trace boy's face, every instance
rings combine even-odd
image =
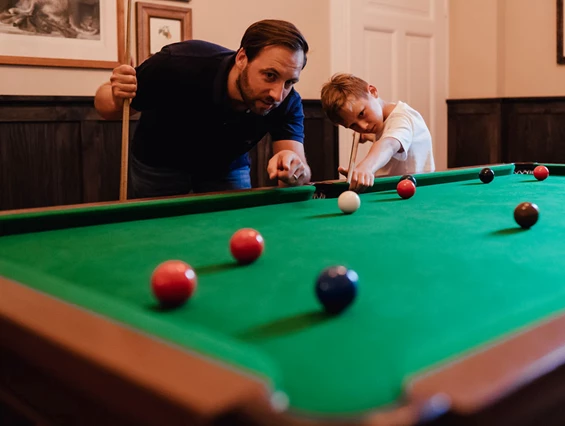
[[[367,133],[376,134],[378,139],[382,134],[384,126],[383,111],[378,95],[377,89],[373,86],[369,85],[367,89],[367,96],[358,98],[350,98],[342,110],[341,114],[343,126],[351,129],[359,133]]]

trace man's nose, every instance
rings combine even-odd
[[[284,85],[280,84],[282,85],[277,85],[270,89],[269,96],[273,98],[275,102],[280,103],[283,101],[284,89]]]

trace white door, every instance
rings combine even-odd
[[[447,169],[447,109],[446,104],[448,85],[448,12],[447,0],[331,0],[332,72],[352,72],[377,87],[382,98],[387,101],[404,101],[420,112],[426,121],[433,137],[434,153],[437,170]],[[344,166],[348,164],[352,142],[351,131],[340,129],[340,164]],[[358,159],[365,155],[370,145],[359,146]]]

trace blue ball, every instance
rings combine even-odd
[[[317,297],[327,313],[332,314],[338,314],[345,310],[354,300],[357,294],[358,280],[358,276],[356,272],[343,266],[333,266],[323,270],[318,277],[315,289]]]

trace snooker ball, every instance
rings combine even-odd
[[[412,181],[415,186],[417,186],[417,182],[415,177],[413,175],[407,174],[405,175],[404,175],[400,178],[399,182],[406,179]]]
[[[327,313],[333,315],[340,313],[350,306],[356,297],[358,284],[358,274],[353,270],[340,265],[326,268],[320,273],[316,281],[315,290],[317,298]]]
[[[353,213],[359,209],[361,201],[359,196],[356,192],[352,191],[344,191],[338,198],[338,206],[341,211],[346,214],[350,214]]]
[[[514,213],[514,217],[516,222],[524,229],[528,229],[532,226],[538,221],[539,215],[539,210],[537,205],[533,203],[527,202],[522,202],[515,208]]]
[[[168,260],[158,265],[154,270],[151,276],[151,286],[153,294],[163,307],[173,307],[182,305],[194,292],[197,286],[197,277],[195,272],[191,266],[184,262],[179,260]]]
[[[533,172],[534,176],[537,180],[542,181],[546,179],[549,175],[549,171],[547,167],[541,165],[536,167],[535,168]]]
[[[412,197],[415,193],[416,191],[416,187],[414,183],[410,180],[406,179],[405,180],[401,180],[397,185],[397,192],[400,197],[404,199],[408,199]]]
[[[493,181],[495,175],[493,170],[489,168],[484,168],[480,171],[479,175],[479,179],[484,183],[487,184]]]
[[[232,256],[236,259],[238,263],[243,265],[252,263],[261,255],[264,249],[264,240],[261,234],[257,230],[250,228],[242,228],[233,234],[230,240],[230,249]]]

